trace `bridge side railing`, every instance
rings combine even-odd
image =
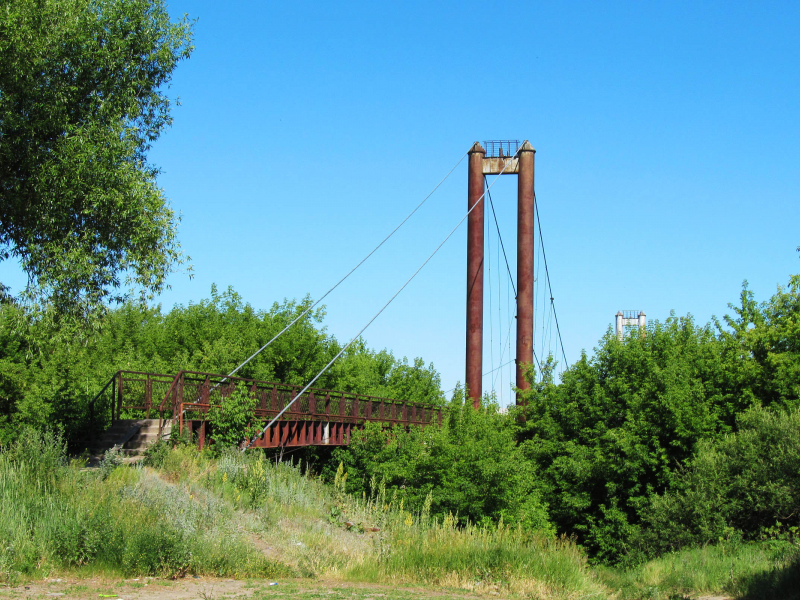
[[[159,412],[163,423],[170,419],[182,424],[184,419],[194,417],[204,419],[211,406],[220,406],[239,387],[243,387],[255,397],[257,403],[254,412],[255,418],[264,420],[273,418],[295,398],[303,386],[279,383],[201,372],[181,371],[172,380],[159,407]],[[311,387],[297,399],[282,416],[282,420],[322,420],[334,422],[348,422],[377,421],[389,424],[410,425],[442,424],[443,407],[427,404],[422,404],[393,399]]]
[[[171,375],[124,370],[120,370],[113,375],[101,390],[89,403],[89,418],[93,429],[104,428],[123,416],[149,418],[159,412],[159,403],[169,385],[175,378]]]
[[[265,421],[274,417],[293,400],[303,386],[279,383],[193,371],[181,371],[175,375],[121,370],[115,373],[89,404],[89,414],[92,430],[100,431],[124,416],[150,418],[158,414],[161,432],[168,421],[179,423],[185,418],[195,417],[204,419],[210,407],[223,405],[225,400],[239,386],[244,386],[257,400],[254,418]],[[283,420],[321,420],[335,422],[359,423],[365,421],[376,421],[388,424],[407,425],[441,424],[444,409],[439,406],[312,387],[292,404],[282,417]]]

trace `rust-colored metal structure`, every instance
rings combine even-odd
[[[517,264],[517,311],[516,334],[516,387],[521,390],[529,389],[530,385],[524,377],[524,365],[533,363],[533,335],[534,267],[534,215],[535,211],[534,184],[534,161],[535,151],[529,142],[525,141],[519,149],[518,188]],[[517,395],[517,404],[521,403]]]
[[[96,433],[123,416],[149,418],[151,413],[160,415],[161,431],[165,423],[171,420],[175,429],[182,433],[188,430],[194,434],[201,449],[213,433],[207,418],[211,406],[224,406],[224,401],[238,386],[247,389],[256,399],[257,404],[253,412],[253,424],[261,426],[276,415],[296,397],[302,386],[262,381],[200,372],[182,371],[175,375],[118,371],[90,404],[90,414]],[[409,426],[442,425],[443,407],[310,387],[253,446],[265,448],[320,445],[345,445],[349,443],[352,431],[362,427],[367,422],[378,422],[388,426],[394,425]]]
[[[472,399],[473,407],[478,407],[482,393],[483,322],[484,310],[483,304],[484,292],[484,192],[485,182],[483,172],[485,149],[476,141],[469,153],[468,182],[468,207],[471,211],[468,217],[467,246],[467,298],[466,321],[466,384],[468,396]]]
[[[523,375],[525,364],[533,363],[534,217],[535,212],[534,185],[534,149],[528,141],[504,140],[484,142],[484,147],[476,141],[469,152],[468,193],[468,205],[471,210],[468,220],[467,246],[466,384],[468,396],[475,408],[479,407],[482,395],[483,355],[483,276],[484,252],[484,175],[518,175],[517,285],[516,386],[523,390],[530,387]]]

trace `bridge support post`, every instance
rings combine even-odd
[[[534,186],[534,161],[535,151],[529,142],[525,141],[519,149],[518,194],[517,266],[517,312],[516,335],[516,387],[520,390],[527,390],[531,386],[525,378],[523,365],[533,363],[533,335],[534,265],[534,219],[535,209]],[[518,392],[516,404],[521,404]]]
[[[483,161],[485,154],[484,149],[477,141],[469,152],[468,191],[468,208],[472,210],[468,217],[467,246],[467,298],[466,321],[466,375],[465,380],[468,396],[472,401],[473,407],[479,408],[482,392],[483,324],[484,270],[483,266],[484,254],[484,188]]]

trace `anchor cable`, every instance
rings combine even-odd
[[[218,383],[217,386],[235,374],[270,345],[307,314],[323,300],[351,275],[365,262],[409,220],[436,191],[460,164],[470,151],[466,151],[461,157],[456,164],[422,201],[374,248],[354,267],[316,301],[307,308],[271,339],[248,358],[240,364]]]

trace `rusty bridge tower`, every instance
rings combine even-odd
[[[527,140],[520,144],[516,141],[485,141],[485,148],[476,141],[469,153],[468,190],[468,208],[474,207],[468,218],[467,249],[466,370],[466,387],[474,407],[478,408],[482,394],[483,357],[484,275],[484,215],[485,175],[518,175],[517,260],[516,387],[523,390],[530,387],[523,375],[523,365],[533,363],[534,221],[534,160],[535,150]]]

